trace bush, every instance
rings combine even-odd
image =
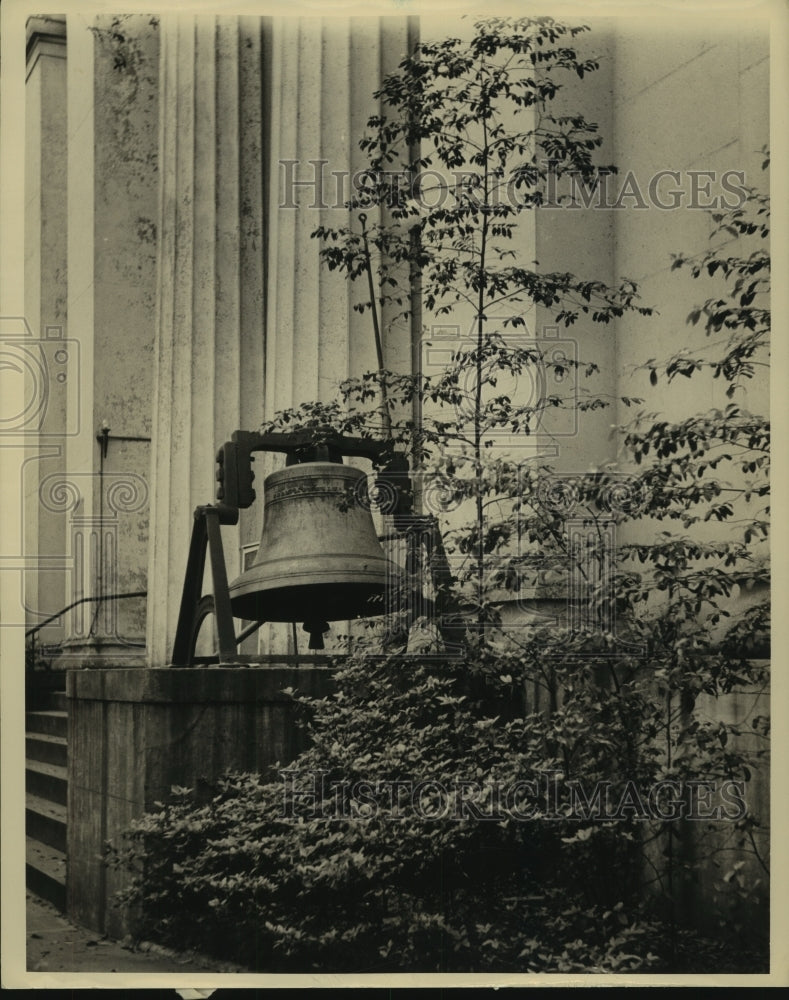
[[[489,683],[476,686],[465,663],[394,656],[373,661],[360,657],[338,667],[336,695],[311,703],[314,744],[273,782],[251,774],[228,775],[211,801],[199,806],[188,789],[177,789],[173,799],[135,824],[128,849],[115,853],[115,862],[138,869],[122,900],[140,906],[139,936],[183,948],[193,948],[267,972],[434,972],[681,971],[683,947],[695,971],[718,971],[733,961],[720,940],[687,948],[688,934],[656,918],[658,911],[641,892],[641,824],[627,808],[609,822],[585,818],[585,808],[571,801],[565,768],[549,747],[558,729],[573,726],[574,709],[552,718],[512,711],[514,678],[498,676],[494,659],[478,667]],[[592,728],[583,720],[586,768],[579,758],[578,771],[588,783],[596,773],[609,776],[614,814],[630,774],[613,774],[608,764],[621,750],[626,730],[613,724]],[[510,791],[518,781],[535,781],[515,798]],[[603,692],[586,670],[587,694]],[[759,958],[752,954],[740,962],[752,971]],[[511,718],[494,714],[497,700]],[[704,970],[697,967],[702,953],[711,964]]]

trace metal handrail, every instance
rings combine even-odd
[[[25,632],[25,638],[30,637],[35,635],[39,631],[68,611],[82,604],[131,598],[147,597],[147,591],[139,591],[123,593],[81,598],[73,602],[34,627]]]

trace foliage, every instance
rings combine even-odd
[[[579,874],[591,853],[598,867],[622,851],[603,830],[593,844],[562,845],[560,824],[481,821],[477,819],[432,818],[431,785],[425,786],[424,803],[414,812],[406,793],[399,810],[382,794],[375,805],[359,802],[356,782],[427,781],[449,785],[465,774],[470,782],[498,773],[504,781],[529,763],[529,749],[522,745],[523,719],[501,728],[485,715],[484,701],[457,693],[467,682],[459,665],[438,674],[434,665],[414,662],[403,677],[402,663],[386,660],[371,668],[360,663],[343,667],[337,679],[340,691],[356,692],[360,681],[376,709],[361,714],[356,693],[317,706],[316,745],[297,761],[301,775],[266,785],[250,775],[229,777],[214,800],[197,810],[188,792],[144,820],[135,833],[145,865],[146,936],[196,943],[254,967],[280,971],[373,971],[638,969],[647,966],[641,945],[651,943],[650,926],[625,913],[618,899],[606,906],[605,885],[597,885],[597,897],[567,892],[570,869]],[[283,786],[309,791],[322,774],[327,794],[314,810],[307,799],[283,800]],[[468,786],[473,808],[490,812],[484,791]],[[544,877],[561,862],[561,877]]]
[[[614,288],[566,274],[545,274],[510,261],[516,216],[540,205],[548,168],[594,178],[595,125],[550,111],[563,72],[584,76],[596,67],[568,45],[581,30],[546,19],[481,21],[473,40],[422,44],[383,84],[380,97],[389,114],[375,117],[365,141],[371,179],[354,207],[359,226],[318,230],[324,262],[355,280],[374,268],[380,291],[362,309],[411,308],[410,288],[418,281],[425,307],[438,313],[466,304],[473,311],[475,335],[439,373],[410,375],[380,370],[346,381],[334,403],[311,402],[279,415],[268,428],[392,436],[409,453],[422,508],[438,532],[454,578],[446,593],[434,591],[437,633],[406,603],[385,631],[375,623],[336,669],[334,694],[304,705],[312,742],[284,776],[229,775],[212,801],[198,805],[187,790],[135,825],[129,850],[115,862],[140,866],[124,900],[142,904],[141,934],[212,950],[266,971],[764,971],[763,833],[745,793],[765,751],[767,720],[738,724],[695,711],[699,700],[767,684],[763,664],[752,655],[767,643],[767,601],[733,602],[739,592],[762,593],[769,579],[761,540],[766,532],[768,422],[743,406],[736,396],[766,358],[769,313],[763,299],[770,259],[761,247],[741,254],[742,240],[767,237],[766,200],[753,191],[746,204],[716,217],[712,249],[696,258],[675,257],[674,266],[719,279],[720,291],[689,316],[691,326],[704,322],[706,349],[645,362],[650,382],[711,374],[726,386],[722,408],[672,421],[642,410],[620,434],[631,472],[556,473],[540,461],[513,458],[505,443],[532,434],[549,435],[552,410],[607,407],[613,400],[578,387],[523,402],[498,389],[504,379],[540,366],[594,376],[594,361],[546,359],[539,342],[513,342],[504,335],[539,304],[559,323],[603,323],[645,310],[631,281]],[[733,853],[737,862],[720,870],[719,905],[701,932],[683,917],[686,884]],[[464,173],[452,204],[425,208],[418,177],[436,166]],[[538,596],[559,594],[569,610],[559,621],[539,616]],[[415,181],[405,193],[383,174],[394,164]],[[387,208],[383,221],[366,228],[370,206]],[[515,129],[513,112],[526,110],[527,128]],[[326,790],[312,802],[313,780]]]

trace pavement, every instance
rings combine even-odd
[[[196,973],[240,971],[228,965],[191,953],[181,955],[149,943],[136,947],[127,942],[118,942],[74,923],[51,904],[28,892],[26,896],[27,927],[26,932],[27,972],[146,973]]]

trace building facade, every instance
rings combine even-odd
[[[376,368],[369,320],[353,310],[363,291],[320,265],[314,228],[348,220],[342,204],[365,163],[357,144],[369,115],[378,109],[372,93],[421,31],[416,18],[300,19],[76,14],[28,21],[25,318],[56,376],[35,416],[42,434],[31,438],[24,474],[26,550],[47,559],[24,576],[24,601],[31,627],[79,598],[147,591],[146,597],[76,607],[41,630],[40,642],[94,658],[163,666],[171,649],[193,508],[214,496],[214,451],[237,428],[255,429],[276,412],[309,399],[331,400],[342,378]],[[518,236],[520,251],[548,269],[560,268],[610,282],[624,275],[637,281],[644,303],[659,303],[660,320],[627,316],[615,327],[570,331],[604,372],[595,388],[616,396],[635,391],[677,411],[699,400],[697,384],[654,391],[631,375],[652,342],[669,351],[684,341],[688,301],[670,271],[671,252],[703,247],[710,228],[708,209],[746,185],[763,184],[762,150],[768,141],[768,36],[765,24],[721,21],[714,29],[691,20],[682,32],[661,20],[619,18],[597,24],[579,43],[600,59],[600,70],[568,89],[565,100],[597,123],[606,141],[598,157],[620,167],[600,199],[575,211],[539,211]],[[616,459],[608,425],[629,414],[607,411],[558,431],[555,460],[570,472]],[[465,334],[463,315],[405,324],[382,316],[385,362],[394,371],[414,370],[430,335]],[[259,537],[259,512],[249,511],[225,547],[231,578]],[[766,379],[755,380],[746,406],[758,410],[766,398]],[[535,313],[531,332],[543,331],[550,321]],[[710,406],[716,398],[712,380],[702,389]],[[442,28],[424,17],[422,33]]]

